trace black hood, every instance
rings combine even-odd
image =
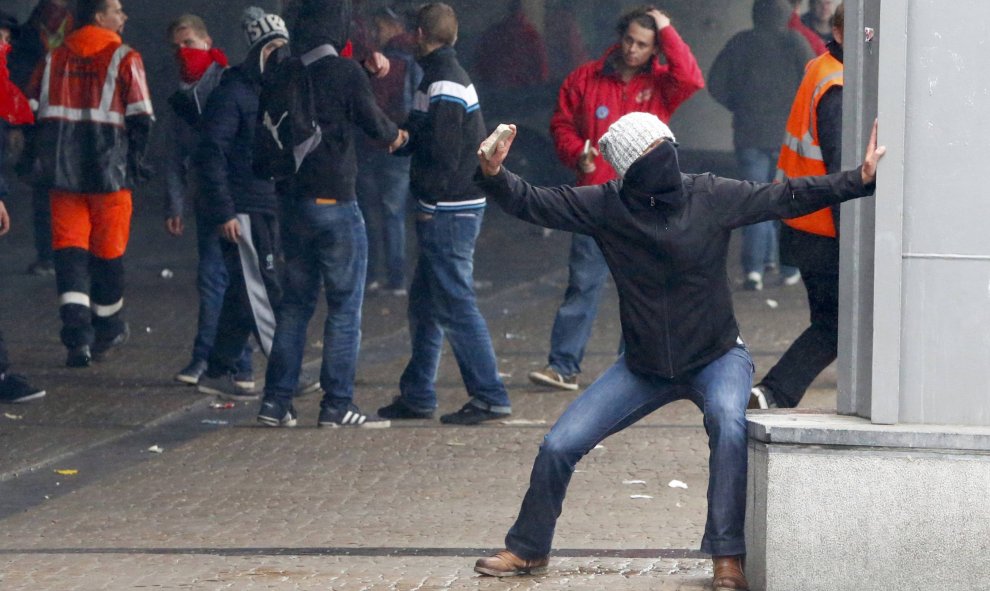
[[[620,196],[632,209],[640,209],[644,207],[654,207],[667,210],[678,209],[685,202],[685,192],[676,147],[671,141],[664,141],[638,159],[629,167],[623,180]]]
[[[291,16],[292,20],[290,35],[294,55],[302,55],[321,45],[330,44],[340,53],[350,38],[350,29],[352,18],[352,0],[296,0]]]
[[[793,11],[789,3],[785,0],[756,0],[753,5],[752,12],[752,18],[755,30],[762,30],[783,31],[787,29],[787,25]]]

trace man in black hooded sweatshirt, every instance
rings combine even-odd
[[[321,143],[308,155],[289,184],[283,207],[286,257],[285,290],[266,377],[265,396],[257,419],[268,426],[293,426],[297,419],[291,400],[298,382],[306,340],[307,325],[313,314],[322,284],[327,303],[320,382],[324,393],[317,426],[387,428],[391,422],[361,411],[353,402],[355,374],[361,335],[361,312],[367,268],[367,239],[364,221],[356,200],[356,159],[353,130],[356,125],[385,150],[393,151],[408,139],[377,105],[365,70],[357,62],[338,56],[348,40],[352,6],[348,0],[301,0],[292,27],[292,51],[307,67],[314,92],[315,109],[322,135]]]
[[[256,399],[252,376],[238,374],[238,365],[252,330],[264,353],[270,355],[276,324],[275,311],[282,294],[276,263],[281,257],[278,218],[278,199],[274,181],[254,178],[252,149],[257,122],[263,67],[270,55],[288,42],[288,31],[281,17],[250,6],[243,14],[242,23],[249,49],[244,62],[225,71],[220,84],[210,95],[200,121],[200,141],[195,155],[204,205],[204,223],[211,223],[221,235],[221,248],[229,279],[220,313],[215,341],[208,358],[208,367],[198,382],[198,391],[236,400]]]
[[[529,488],[516,521],[506,537],[506,550],[477,561],[475,571],[497,577],[545,571],[556,523],[575,464],[598,443],[674,400],[688,398],[703,411],[710,448],[707,525],[700,550],[713,556],[715,591],[748,589],[741,563],[746,551],[744,534],[747,470],[746,410],[754,366],[735,321],[726,268],[731,229],[757,222],[795,216],[873,192],[877,162],[886,149],[876,147],[876,124],[861,169],[824,176],[795,178],[772,185],[680,173],[673,134],[654,114],[632,113],[616,121],[598,143],[600,150],[622,179],[595,186],[546,188],[530,185],[501,166],[513,138],[504,141],[490,160],[480,153],[481,168],[474,178],[485,193],[509,214],[541,226],[593,236],[606,259],[620,296],[620,318],[626,350],[617,362],[568,407],[545,438],[534,465]]]

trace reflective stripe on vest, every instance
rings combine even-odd
[[[821,99],[830,88],[843,85],[843,64],[834,58],[829,52],[810,61],[807,66],[805,76],[796,94],[789,118],[777,165],[778,169],[775,179],[779,181],[789,178],[824,175],[827,171],[817,134],[817,109]],[[782,220],[785,224],[798,230],[822,236],[836,237],[836,230],[831,208],[824,208],[804,216]]]
[[[47,54],[38,103],[37,119],[59,119],[75,122],[91,122],[123,126],[126,114],[111,110],[117,86],[118,71],[123,60],[132,49],[124,43],[116,49],[109,63],[100,98],[99,106],[95,108],[77,108],[50,104],[50,87],[53,53]],[[126,106],[127,115],[150,112],[150,100]]]

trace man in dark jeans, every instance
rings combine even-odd
[[[17,30],[16,20],[0,11],[0,90],[3,94],[0,98],[0,237],[10,230],[10,219],[3,201],[8,193],[8,187],[3,173],[6,157],[7,135],[7,122],[28,123],[33,120],[26,99],[21,91],[13,85],[6,75],[6,60],[11,47],[10,42],[12,34]],[[45,391],[33,387],[21,376],[8,372],[10,365],[2,333],[0,333],[0,403],[21,403],[45,397]]]
[[[386,293],[397,296],[405,295],[406,234],[405,229],[409,188],[410,158],[390,155],[366,138],[359,138],[357,145],[359,172],[357,178],[358,201],[366,222],[369,246],[366,291],[372,292],[381,289]],[[402,17],[386,7],[375,13],[373,19],[375,39],[390,62],[389,74],[370,80],[378,104],[397,125],[405,121],[412,106],[413,98],[422,76],[422,71],[414,60],[415,40],[406,30]],[[384,269],[384,283],[377,280]]]
[[[355,178],[357,170],[354,143],[354,125],[360,128],[385,149],[394,150],[407,138],[377,105],[364,69],[356,62],[339,56],[349,37],[352,10],[348,0],[303,0],[299,5],[294,27],[292,50],[302,60],[312,81],[316,113],[322,134],[321,143],[305,159],[289,184],[291,189],[284,202],[285,290],[266,377],[265,394],[257,419],[262,424],[275,427],[296,425],[297,417],[291,401],[302,363],[307,327],[315,309],[321,285],[325,288],[327,311],[320,382],[324,392],[317,426],[387,428],[391,422],[363,412],[353,403],[355,375],[361,335],[361,313],[367,267],[367,240],[364,221],[356,201]]]
[[[171,133],[166,135],[167,151],[165,170],[165,229],[172,236],[181,236],[185,228],[184,220],[188,218],[187,200],[192,202],[196,213],[197,267],[197,288],[199,299],[197,326],[191,361],[175,375],[175,381],[196,386],[207,367],[207,362],[215,337],[223,299],[229,280],[221,249],[221,239],[213,225],[202,212],[204,201],[196,196],[195,184],[188,182],[199,137],[197,128],[210,94],[217,87],[228,64],[224,52],[214,47],[205,23],[198,15],[186,14],[179,17],[168,26],[166,37],[171,42],[179,68],[179,88],[167,99],[170,107],[166,112]],[[252,348],[247,345],[239,361],[235,380],[238,385],[250,390],[254,385],[251,362]]]
[[[807,290],[811,324],[792,344],[777,363],[752,390],[750,408],[797,407],[813,380],[837,357],[839,298],[839,272],[838,207],[827,208],[795,220],[785,220],[781,233],[781,260],[799,268]],[[782,148],[778,168],[778,179],[837,172],[841,166],[844,5],[840,4],[833,18],[833,40],[828,43],[829,52],[812,60],[794,102],[787,126],[787,141]],[[803,150],[800,154],[789,147],[798,145],[796,138],[810,137],[816,150]],[[816,115],[813,126],[812,111]]]
[[[221,236],[221,247],[229,279],[207,368],[198,381],[198,391],[235,400],[257,399],[257,395],[237,379],[238,364],[251,333],[255,334],[263,352],[269,356],[277,323],[275,312],[282,293],[276,265],[281,256],[277,194],[274,181],[254,178],[252,169],[254,136],[257,124],[263,65],[271,53],[288,42],[288,32],[281,17],[251,6],[243,14],[244,31],[250,48],[243,63],[225,71],[220,84],[212,93],[202,117],[200,143],[196,154],[202,194],[206,204],[204,216]]]
[[[21,403],[39,399],[47,395],[44,390],[31,386],[24,377],[16,374],[9,373],[10,364],[2,333],[0,333],[0,403]],[[0,172],[0,237],[10,230],[10,220],[2,199],[6,190],[1,169]],[[0,135],[0,163],[3,163],[5,137]],[[1,126],[0,131],[4,131]]]
[[[441,416],[442,423],[471,425],[508,416],[512,412],[509,396],[499,374],[489,331],[477,305],[473,284],[473,259],[475,243],[481,227],[486,200],[472,182],[478,146],[484,138],[485,127],[474,85],[458,62],[453,46],[457,38],[457,18],[452,8],[440,2],[422,6],[417,15],[417,41],[424,74],[407,124],[411,138],[406,150],[412,152],[411,187],[417,201],[417,235],[420,252],[410,292],[408,309],[413,352],[400,381],[400,395],[389,405],[378,410],[383,417],[398,419],[432,418],[437,405],[435,382],[445,334],[450,342],[470,399],[460,410]]]

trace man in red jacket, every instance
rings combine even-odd
[[[88,367],[92,359],[100,360],[110,349],[127,341],[128,329],[122,318],[124,282],[123,256],[128,242],[132,208],[131,189],[147,171],[143,157],[154,116],[141,55],[123,43],[120,37],[127,19],[119,0],[78,0],[77,21],[85,25],[68,36],[63,45],[48,55],[35,72],[30,93],[40,129],[42,172],[50,182],[54,259],[62,325],[61,338],[68,351],[66,364],[71,367]]]
[[[617,27],[619,41],[598,60],[581,65],[565,79],[559,91],[558,103],[549,128],[559,156],[566,165],[577,171],[577,185],[597,185],[617,178],[615,171],[593,148],[612,123],[630,112],[649,112],[666,122],[680,105],[704,85],[704,79],[692,52],[673,27],[668,16],[652,5],[630,10],[620,18]],[[551,336],[551,348],[546,369],[529,373],[529,379],[534,383],[566,390],[577,390],[580,365],[597,311],[603,285],[608,273],[605,261],[598,247],[591,237],[573,234],[569,259],[569,279],[564,301],[557,312]],[[666,59],[666,64],[659,63],[661,53]]]

